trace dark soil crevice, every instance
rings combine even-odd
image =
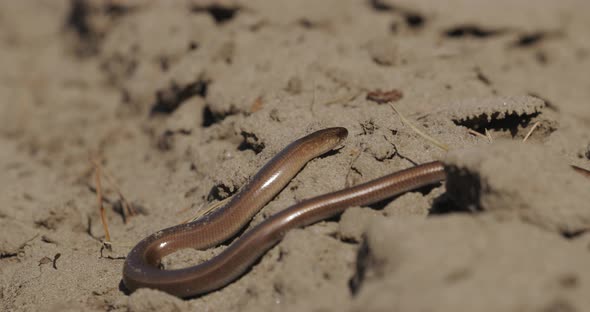
[[[207,13],[211,15],[214,19],[217,24],[221,24],[226,23],[232,20],[239,11],[241,9],[238,7],[234,7],[226,6],[215,4],[211,5],[205,6],[200,6],[196,5],[191,8],[192,12],[197,13]]]
[[[243,140],[238,147],[238,150],[243,151],[247,150],[251,150],[255,152],[257,154],[261,152],[265,147],[265,143],[263,142],[253,133],[242,131],[241,134],[243,136]]]
[[[447,29],[444,33],[445,36],[451,38],[467,38],[467,37],[483,39],[501,35],[506,31],[501,29],[495,29],[487,28],[477,25],[467,24],[465,25],[460,25]]]
[[[453,122],[457,125],[466,127],[475,131],[491,130],[500,131],[508,131],[512,137],[515,137],[521,129],[526,128],[530,123],[532,119],[539,116],[539,112],[531,114],[519,114],[514,112],[500,117],[501,113],[500,112],[496,112],[489,116],[485,113],[468,119],[460,120],[453,119]]]
[[[369,247],[365,237],[358,248],[357,254],[356,265],[356,269],[348,284],[350,291],[353,296],[357,294],[360,290],[364,281],[366,274],[367,269],[371,264],[371,257]]]
[[[206,97],[208,86],[211,81],[204,79],[198,79],[197,81],[188,84],[184,86],[180,86],[174,83],[166,89],[157,91],[156,94],[156,100],[150,112],[150,116],[161,114],[171,114],[186,100],[194,96]]]

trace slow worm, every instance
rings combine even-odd
[[[329,128],[315,132],[292,143],[270,160],[225,206],[191,223],[174,226],[157,232],[140,241],[127,256],[123,271],[123,282],[130,292],[142,287],[158,289],[180,297],[189,297],[215,290],[224,286],[236,279],[270,248],[280,241],[288,230],[311,224],[338,214],[350,206],[368,205],[419,187],[442,181],[445,177],[444,166],[438,161],[423,164],[407,169],[349,188],[315,197],[296,204],[272,216],[251,229],[216,256],[200,264],[186,268],[173,270],[162,270],[158,268],[162,257],[185,248],[206,249],[227,240],[235,234],[303,168],[308,161],[329,151],[340,144],[348,135],[346,128]],[[572,169],[590,178],[590,171],[573,165]]]
[[[236,279],[270,248],[280,241],[288,230],[314,223],[338,214],[350,206],[368,205],[416,188],[444,180],[445,176],[443,164],[437,161],[420,165],[404,170],[349,188],[326,194],[300,202],[270,217],[248,231],[212,259],[191,267],[172,270],[162,270],[158,268],[162,257],[185,248],[206,249],[224,242],[235,234],[303,168],[308,161],[329,151],[337,146],[347,137],[348,131],[344,128],[327,128],[313,133],[293,142],[274,157],[223,207],[191,223],[174,226],[157,232],[140,241],[131,251],[126,259],[123,270],[123,282],[130,292],[142,287],[158,289],[180,297],[189,297],[215,290],[224,286]]]

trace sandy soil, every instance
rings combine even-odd
[[[0,311],[549,311],[590,311],[590,181],[570,169],[570,163],[590,169],[590,2],[582,0],[556,1],[430,1],[426,0],[176,1],[1,1],[0,22]],[[223,289],[188,301],[145,288],[129,295],[120,280],[125,254],[144,236],[187,219],[197,211],[236,192],[260,166],[292,140],[329,125],[346,127],[350,133],[344,149],[313,161],[251,222],[255,224],[298,200],[366,181],[425,161],[442,160],[448,165],[448,181],[369,207],[353,207],[340,216],[290,233],[244,276]],[[396,110],[449,148],[447,152],[426,140],[401,121],[388,104],[378,103],[371,95],[377,90],[394,91]],[[98,160],[103,170],[102,188],[113,249],[103,248],[104,234],[97,203],[94,170],[89,158]],[[182,251],[165,258],[165,267],[181,267],[204,261],[224,246],[206,251]],[[139,213],[124,217],[120,192]]]

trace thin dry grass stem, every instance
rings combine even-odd
[[[189,217],[182,220],[179,224],[185,224],[193,221],[199,218],[205,213],[201,211],[201,210],[204,204],[201,204],[197,210],[197,212]],[[186,208],[181,210],[179,213],[179,214],[187,211],[190,210],[191,207],[190,206]],[[209,209],[209,207],[205,208],[208,209]]]
[[[330,105],[344,102],[348,102],[353,100],[357,97],[363,92],[361,91],[353,91],[346,94],[344,95],[325,102],[324,103],[325,106],[329,106]]]
[[[119,186],[115,181],[113,177],[105,170],[103,168],[103,175],[106,180],[113,188],[120,198],[123,204],[123,208],[124,214],[131,216],[137,215],[137,211],[134,206],[130,204],[126,198],[122,193]],[[126,222],[127,218],[124,218],[126,224]]]
[[[421,136],[433,144],[442,149],[447,152],[449,149],[447,145],[438,141],[431,136],[422,131],[417,127],[411,123],[398,111],[397,111],[392,103],[389,103],[394,112],[399,116],[403,123],[410,127],[413,130]]]
[[[469,128],[468,133],[469,133],[483,138],[488,140],[491,144],[493,141],[493,137],[492,139],[491,132],[487,130],[489,129],[484,129],[485,133],[486,134],[483,134],[474,130],[470,129]]]
[[[197,220],[203,216],[210,213],[211,212],[226,204],[233,196],[230,196],[218,202],[211,204],[204,209],[203,210],[199,209],[196,214],[189,218],[181,222],[181,224],[189,223]]]
[[[353,156],[352,160],[350,162],[348,171],[346,175],[345,182],[345,187],[349,187],[353,185],[352,176],[353,169],[353,165],[358,159],[361,155],[364,150],[363,146],[359,146],[359,148],[352,151],[351,156]]]
[[[101,168],[100,163],[96,162],[93,159],[92,161],[95,167],[95,176],[96,186],[97,200],[99,207],[102,222],[105,235],[105,245],[110,245],[110,234],[106,217],[106,213],[104,208],[101,181]]]
[[[471,129],[469,129],[468,132],[469,133],[473,135],[481,137],[487,140],[489,140],[489,137],[481,133]]]
[[[540,122],[538,121],[536,122],[535,122],[524,138],[522,142],[526,142],[527,140],[531,135],[535,129],[539,126]]]
[[[127,223],[127,216],[133,216],[137,214],[137,210],[131,205],[123,194],[122,195],[121,189],[113,177],[108,171],[101,167],[101,171],[102,175],[105,179],[112,187],[122,201],[122,212],[124,215],[123,219],[125,224]],[[95,159],[91,159],[91,161],[96,168],[100,165]]]
[[[176,215],[180,215],[190,210],[191,208],[191,206],[187,206],[183,208],[179,211],[174,214]]]
[[[491,144],[493,142],[493,138],[490,131],[487,130],[489,129],[485,129],[485,133]]]

